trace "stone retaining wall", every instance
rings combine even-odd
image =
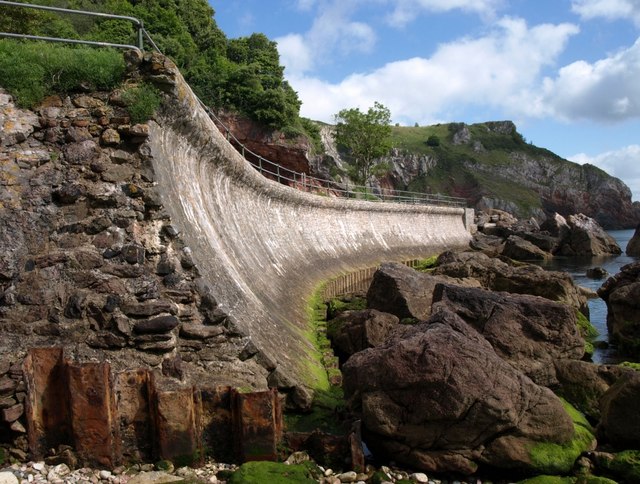
[[[201,108],[181,76],[170,66],[164,67],[170,99],[151,127],[148,144],[163,203],[187,244],[191,247],[200,272],[209,285],[218,305],[234,319],[242,332],[250,336],[256,346],[274,366],[269,383],[284,387],[289,382],[313,388],[317,383],[307,369],[313,363],[315,349],[304,335],[308,331],[305,300],[321,282],[339,274],[374,266],[386,260],[406,260],[430,256],[443,250],[467,245],[470,239],[467,211],[461,208],[407,205],[346,200],[319,196],[294,190],[266,179],[256,172],[230,145]]]

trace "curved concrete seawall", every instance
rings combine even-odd
[[[239,331],[249,335],[272,369],[277,364],[280,384],[285,379],[311,388],[316,384],[311,367],[314,349],[305,334],[308,330],[306,301],[320,282],[344,272],[372,266],[386,260],[404,260],[429,256],[447,248],[465,246],[471,238],[464,224],[465,210],[460,208],[421,206],[343,200],[304,193],[266,179],[252,168],[225,139],[201,107],[180,75],[176,73],[173,94],[150,128],[149,146],[163,204],[192,251],[193,258],[220,307],[235,319]]]

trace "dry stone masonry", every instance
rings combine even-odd
[[[305,300],[321,281],[340,272],[372,266],[385,259],[411,259],[432,254],[447,246],[464,246],[469,240],[464,209],[350,203],[297,192],[262,178],[226,142],[198,104],[174,65],[162,56],[126,54],[131,82],[146,78],[163,91],[164,107],[150,123],[132,124],[121,91],[50,96],[33,112],[18,108],[8,94],[0,91],[0,440],[9,445],[12,456],[24,462],[29,456],[46,457],[51,465],[92,463],[110,468],[118,463],[161,457],[197,461],[205,451],[227,461],[274,457],[282,430],[281,405],[309,407],[316,378],[308,370],[315,348],[303,335],[306,328]]]

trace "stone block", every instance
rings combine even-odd
[[[218,462],[234,462],[233,447],[233,427],[232,408],[231,387],[227,386],[222,386],[212,389],[200,389],[201,403],[201,421],[203,445],[207,448],[211,456]]]
[[[193,387],[169,389],[155,389],[156,413],[154,421],[156,434],[154,439],[157,447],[156,453],[158,458],[170,460],[177,466],[192,465],[199,463],[202,457],[202,446],[198,423],[199,409],[199,394],[195,399]]]
[[[99,466],[114,467],[120,462],[120,444],[110,367],[109,363],[88,363],[68,363],[67,368],[68,384],[72,430],[74,446],[80,459],[86,463]]]
[[[276,389],[266,391],[250,393],[241,393],[236,390],[232,390],[233,404],[235,444],[237,455],[241,461],[265,460],[276,461],[278,457],[277,447],[281,440],[283,427],[282,410]]]
[[[37,460],[43,458],[49,448],[57,448],[60,444],[71,445],[72,441],[70,422],[68,390],[64,368],[63,353],[63,348],[34,348],[29,351],[23,365],[27,394],[25,401],[25,411],[27,426],[29,447],[32,457]]]
[[[128,461],[146,461],[152,459],[153,443],[152,411],[149,399],[152,374],[146,369],[137,369],[119,373],[115,378],[115,387],[116,403],[118,411],[120,436],[122,443],[123,458]]]

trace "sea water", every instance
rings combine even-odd
[[[583,257],[556,257],[541,264],[546,269],[550,270],[563,271],[569,273],[578,285],[597,291],[606,280],[606,278],[600,280],[592,279],[586,276],[587,269],[594,267],[602,267],[612,276],[619,272],[622,266],[640,260],[640,258],[627,256],[624,252],[628,242],[634,234],[634,230],[608,231],[614,238],[624,253],[617,256]],[[607,310],[606,303],[600,298],[589,299],[590,320],[600,334],[596,340],[608,342],[607,325],[606,326]],[[626,359],[618,356],[615,346],[611,345],[606,348],[596,348],[592,360],[597,363],[617,363]]]

